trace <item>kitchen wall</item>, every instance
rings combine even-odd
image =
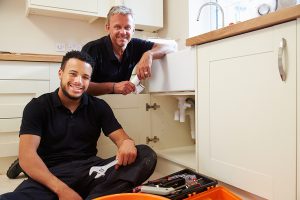
[[[274,12],[276,8],[276,1],[274,0],[222,0],[217,0],[217,2],[221,5],[224,10],[225,16],[225,26],[226,26],[230,23],[236,23],[248,20],[260,16],[258,12],[258,8],[263,5],[265,5],[265,8],[270,8],[270,12]],[[299,4],[300,0],[278,0],[277,10],[279,10],[283,8],[292,6],[298,4]]]
[[[206,2],[215,2],[215,0],[164,0],[164,28],[158,32],[158,36],[164,38],[175,39],[178,43],[178,50],[186,48],[185,44],[185,40],[190,37],[192,37],[215,29],[215,16],[210,13],[216,8],[214,7],[207,7],[201,12],[201,16],[198,22],[197,19],[196,21],[199,8]]]
[[[31,15],[28,17],[25,16],[25,0],[0,0],[0,25],[1,29],[0,46],[0,51],[16,52],[21,53],[30,53],[53,54],[63,55],[65,52],[57,52],[55,47],[57,43],[70,44],[78,48],[79,48],[87,42],[98,38],[105,35],[104,27],[105,19],[96,20],[94,23],[89,24],[88,22],[84,21],[43,16]],[[136,32],[135,37],[145,38],[150,37],[154,37],[158,34],[143,32]]]
[[[162,29],[158,32],[158,36],[162,38],[166,38],[175,40],[178,44],[178,49],[182,49],[185,48],[185,41],[188,37],[188,13],[188,1],[184,0],[164,0],[164,28]]]

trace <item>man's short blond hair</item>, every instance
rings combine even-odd
[[[129,8],[125,6],[113,6],[109,11],[107,15],[107,24],[111,23],[110,22],[111,15],[112,16],[116,14],[129,15],[131,15],[133,19],[133,14],[132,9]]]

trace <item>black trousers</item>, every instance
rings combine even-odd
[[[126,192],[130,192],[133,187],[140,185],[149,178],[155,169],[157,158],[155,152],[149,147],[145,145],[137,145],[137,158],[134,164],[126,166],[122,166],[116,171],[113,166],[106,171],[105,176],[95,179],[95,175],[93,174],[89,177],[89,171],[92,166],[101,166],[107,164],[116,158],[112,157],[108,159],[102,159],[96,156],[90,158],[86,160],[78,160],[62,164],[48,169],[57,177],[64,182],[70,187],[80,194],[82,198],[88,200],[105,195]],[[47,188],[30,178],[24,181],[12,192],[1,195],[0,200],[58,200],[57,195]]]

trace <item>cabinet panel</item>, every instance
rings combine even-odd
[[[0,118],[0,135],[2,136],[1,132],[2,133],[19,132],[19,131],[21,123],[21,117],[17,117],[19,118]],[[22,116],[22,113],[21,114]]]
[[[22,117],[22,113],[24,108],[29,101],[33,98],[37,96],[36,95],[35,93],[26,93],[26,91],[23,92],[25,93],[0,93],[0,119],[15,118]]]
[[[21,121],[21,117],[19,118],[10,118],[6,119],[0,118],[0,157],[14,156],[18,155],[19,132]]]
[[[198,51],[198,123],[199,171],[227,183],[267,199],[296,199],[296,96],[296,25],[294,21],[284,24],[246,34],[199,46]],[[281,80],[278,70],[278,48],[283,37],[287,40],[287,47],[284,51],[284,61],[288,78],[285,82]]]
[[[48,63],[34,62],[28,62],[8,61],[0,61],[0,79],[4,79],[6,80],[10,79],[31,80],[49,80],[49,65]]]
[[[137,26],[138,29],[146,30],[150,30],[154,31],[158,29],[163,27],[163,1],[161,0],[150,0],[152,1],[146,0],[139,0],[138,2],[135,0],[124,0],[124,5],[132,9],[134,14],[135,22]]]
[[[124,96],[124,95],[113,94],[111,95],[104,95],[99,97],[107,102],[111,107],[116,117],[122,126],[125,131],[129,136],[135,140],[136,144],[145,144],[146,136],[150,136],[150,113],[145,111],[146,109],[146,103],[149,102],[149,98],[150,98],[148,94],[141,94],[137,95],[133,94]],[[99,155],[102,157],[107,157],[115,155],[116,151],[115,144],[107,137],[102,133],[98,145]]]
[[[0,80],[0,93],[9,93],[7,94],[14,93],[18,93],[22,94],[27,93],[32,94],[32,96],[39,96],[42,94],[49,92],[49,81],[41,81],[21,80]]]
[[[138,0],[140,1],[132,0],[110,0],[111,4],[109,5],[114,6],[119,5],[123,5],[132,9],[134,16],[135,23],[136,27],[134,28],[138,29],[152,32],[156,31],[161,28],[163,28],[163,0]],[[109,7],[106,12],[105,17],[108,12],[110,8],[111,7]],[[106,6],[107,8],[108,4],[106,1]]]
[[[85,3],[81,0],[30,0],[30,4],[40,6],[52,8],[62,9],[78,11],[89,12],[97,14],[98,10],[97,11],[98,5],[98,1],[96,0],[89,0],[89,1]]]
[[[81,0],[27,0],[26,9],[26,15],[33,14],[58,17],[85,20],[92,22],[98,18],[100,9],[101,9],[100,0],[91,0],[87,1]]]
[[[104,99],[112,108],[116,117],[119,121],[127,134],[135,140],[137,144],[146,144],[146,137],[153,139],[155,135],[159,140],[155,142],[149,142],[149,145],[156,151],[158,156],[172,162],[192,169],[196,169],[195,141],[192,139],[191,134],[190,119],[186,116],[186,121],[182,123],[174,120],[174,114],[178,107],[176,96],[140,94],[136,95],[118,95],[115,94],[111,95],[107,95],[99,96],[99,98]],[[108,138],[103,135],[101,135],[98,145],[99,155],[102,157],[107,157],[115,155],[116,149],[115,145]],[[161,106],[155,110],[153,109],[146,110],[146,104],[152,105],[155,103]]]

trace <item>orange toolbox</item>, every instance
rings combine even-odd
[[[215,179],[209,177],[198,173],[189,169],[185,169],[155,180],[151,180],[139,187],[135,188],[133,192],[144,193],[159,195],[172,200],[234,200],[241,200],[240,198],[233,194],[223,187],[216,187],[217,183]]]
[[[204,192],[193,195],[190,195],[190,197],[183,199],[186,200],[243,200],[225,188],[221,186],[217,186]]]

